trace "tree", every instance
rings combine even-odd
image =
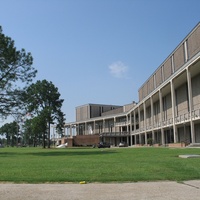
[[[19,110],[19,108],[22,102],[21,102],[19,97],[21,96],[22,92],[24,89],[24,87],[28,86],[32,81],[32,79],[36,76],[37,70],[36,70],[32,67],[33,59],[31,55],[31,53],[26,53],[25,49],[17,50],[15,46],[14,41],[10,37],[6,36],[3,34],[1,26],[0,27],[0,117],[4,117]]]
[[[61,130],[64,126],[64,115],[62,111],[61,110],[62,104],[64,100],[60,98],[60,93],[58,92],[58,88],[54,86],[52,82],[48,82],[47,80],[41,80],[43,81],[38,81],[34,84],[31,84],[27,89],[24,98],[25,103],[26,101],[27,107],[27,111],[30,112],[36,116],[38,116],[40,120],[43,124],[42,127],[46,126],[48,143],[48,148],[50,148],[50,124],[57,123],[57,125]],[[43,132],[43,142],[44,146],[43,146],[45,149],[45,132]]]
[[[38,141],[38,143],[40,143],[40,139],[42,139],[42,145],[44,149],[46,145],[46,141],[47,127],[47,121],[45,117],[45,116],[42,115],[42,112],[41,114],[36,117],[35,117],[31,120],[32,122],[31,129],[32,127],[32,133],[34,136],[34,147],[37,139]]]
[[[16,121],[13,122],[4,124],[0,129],[0,133],[1,135],[5,135],[7,140],[7,146],[9,145],[14,146],[14,144],[18,145],[19,127],[19,126]]]
[[[32,134],[31,127],[31,119],[29,119],[25,121],[23,125],[23,131],[24,139],[23,137],[24,143],[25,145],[29,145],[30,147],[30,142]]]
[[[23,128],[24,128],[24,139],[27,145],[28,143],[29,147],[32,143],[34,147],[38,145],[38,144],[42,144],[40,142],[44,137],[44,140],[42,140],[43,146],[45,149],[45,136],[47,127],[47,123],[45,118],[40,115],[25,121]]]

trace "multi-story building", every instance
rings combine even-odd
[[[183,40],[146,81],[139,89],[139,103],[134,102],[128,105],[121,106],[107,105],[89,104],[82,106],[76,107],[76,121],[71,123],[66,123],[66,135],[73,139],[73,145],[89,145],[103,140],[117,146],[121,140],[127,142],[130,146],[135,145],[147,145],[150,137],[154,144],[159,144],[163,145],[180,143],[189,144],[200,143],[200,22]]]

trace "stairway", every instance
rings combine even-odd
[[[199,147],[200,149],[200,143],[192,143],[187,146],[188,147]]]

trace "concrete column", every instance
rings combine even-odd
[[[160,109],[160,122],[162,128],[163,114],[163,106],[162,93],[160,89],[159,91],[159,95]]]
[[[143,102],[144,116],[144,128],[146,131],[146,102]]]
[[[114,130],[113,130],[115,134],[116,132],[116,117],[114,117],[114,125],[113,123]]]
[[[178,142],[177,141],[177,136],[176,131],[177,133],[176,129],[177,131],[175,124],[175,96],[174,85],[173,80],[170,81],[171,91],[171,95],[172,109],[173,124],[174,139],[174,143]]]
[[[154,116],[153,103],[153,98],[151,95],[150,99],[151,107],[151,124],[153,130],[154,127]]]
[[[133,111],[134,115],[134,133],[136,130],[136,117],[135,110]]]
[[[139,130],[141,129],[140,122],[141,124],[140,119],[141,121],[140,116],[140,107],[138,107],[138,120],[139,126]]]
[[[147,145],[147,137],[146,128],[147,130],[146,125],[146,102],[143,102],[144,118],[144,122],[145,136],[145,145]]]
[[[188,87],[188,98],[189,104],[188,102],[190,114],[192,113],[193,108],[192,93],[191,77],[191,74],[189,69],[187,67],[186,73],[187,71],[187,81],[188,85],[187,83]]]
[[[145,130],[145,145],[147,145],[147,134]]]
[[[126,128],[128,133],[129,129],[128,120],[128,115],[126,115],[126,124],[127,122],[126,127],[128,128]]]
[[[103,119],[103,122],[102,127],[103,125],[102,129],[103,127],[103,133],[105,133],[105,119]]]
[[[188,85],[187,83],[188,87],[188,98],[189,104],[188,102],[189,108],[190,120],[191,136],[191,142],[194,143],[195,143],[195,137],[194,124],[192,120],[192,114],[193,106],[192,91],[191,76],[189,68],[188,67],[186,71],[187,73],[187,81]]]
[[[185,62],[189,61],[188,60],[188,54],[187,41],[185,41],[184,44],[184,48],[185,58]]]
[[[165,144],[164,131],[162,127],[161,130],[161,139],[162,145],[166,145]]]
[[[191,133],[191,141],[192,143],[196,143],[195,136],[194,122],[192,120],[190,121]]]
[[[138,107],[138,117],[139,131],[139,142],[141,145],[141,135],[140,128],[141,130],[140,121],[140,107]]]
[[[155,142],[155,134],[153,129],[152,134],[153,145]]]
[[[132,113],[130,113],[129,117],[130,115],[130,134],[132,131]]]
[[[164,131],[162,127],[163,113],[163,106],[162,93],[160,89],[159,91],[159,95],[160,109],[160,120],[159,124],[160,122],[161,131],[161,135],[162,145],[166,144],[165,143]]]
[[[130,114],[130,145],[132,146],[133,145],[132,136],[132,130],[133,132],[132,127],[132,111]]]
[[[72,137],[72,125],[70,123],[70,137]]]
[[[84,135],[85,135],[89,134],[87,133],[88,127],[87,126],[87,122],[85,122],[85,130]]]

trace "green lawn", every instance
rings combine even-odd
[[[0,148],[0,181],[37,183],[50,182],[78,182],[82,181],[91,182],[122,182],[145,181],[171,180],[178,181],[200,179],[200,158],[181,159],[177,156],[181,154],[200,154],[200,149],[196,148],[175,149],[165,148],[155,148],[151,147],[145,148],[112,148],[108,149],[78,148],[56,149],[27,148]]]

